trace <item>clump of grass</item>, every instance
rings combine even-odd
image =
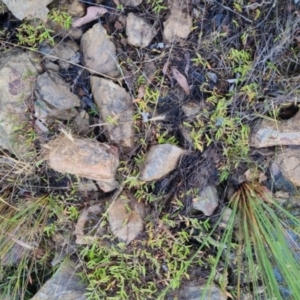
[[[221,261],[225,259],[223,279],[227,277],[227,273],[230,267],[235,269],[237,284],[236,289],[231,292],[235,299],[239,299],[245,291],[251,294],[254,299],[261,299],[261,293],[268,299],[287,299],[283,293],[281,287],[285,288],[290,294],[291,299],[300,299],[300,287],[297,281],[300,275],[299,245],[290,235],[291,226],[284,221],[287,220],[293,223],[293,226],[300,227],[300,221],[279,205],[268,190],[258,182],[244,182],[240,186],[236,193],[232,197],[229,204],[232,210],[232,213],[221,240],[221,245],[225,245],[225,247],[220,247],[215,258],[211,274],[208,281],[208,286],[216,276],[217,272],[217,268]],[[282,279],[280,285],[274,269],[278,269]],[[229,260],[230,254],[235,253],[235,262]],[[226,283],[223,282],[223,288],[226,289]]]

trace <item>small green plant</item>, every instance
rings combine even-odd
[[[71,27],[72,21],[72,17],[66,12],[61,11],[58,9],[52,9],[49,13],[48,18],[62,27],[67,30],[68,29]]]
[[[147,3],[151,5],[153,10],[156,14],[158,14],[167,9],[167,6],[164,5],[164,0],[147,0]]]

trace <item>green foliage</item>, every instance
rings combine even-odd
[[[147,3],[151,5],[153,10],[156,14],[158,14],[167,9],[167,6],[164,5],[164,0],[147,0]]]
[[[70,28],[72,23],[72,17],[66,12],[61,11],[58,9],[52,9],[49,13],[48,18],[59,25],[66,30]]]

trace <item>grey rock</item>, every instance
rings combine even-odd
[[[86,291],[86,286],[83,282],[79,275],[76,275],[76,264],[69,260],[65,260],[53,276],[48,280],[31,300],[51,300],[55,299],[74,300],[83,300],[87,299],[85,295]]]
[[[251,147],[259,148],[276,146],[279,145],[300,145],[300,132],[299,128],[300,124],[300,111],[293,118],[286,120],[282,121],[278,121],[260,120],[256,122],[252,129],[249,143]]]
[[[2,0],[2,2],[6,4],[8,8],[14,16],[20,20],[22,20],[25,18],[29,19],[33,19],[38,18],[45,22],[47,21],[47,15],[49,11],[47,7],[47,5],[51,3],[54,0],[25,0],[27,1],[21,0]]]
[[[77,187],[79,191],[84,192],[89,192],[94,191],[94,192],[98,190],[97,186],[96,185],[93,180],[82,178],[78,184],[79,185]]]
[[[184,104],[183,103],[182,109],[184,113],[187,117],[191,117],[196,115],[200,112],[201,108],[202,107],[198,104],[194,102],[188,102]]]
[[[97,23],[89,30],[82,35],[81,42],[82,52],[84,56],[84,61],[85,65],[91,73],[99,73],[107,76],[117,78],[120,74],[118,67],[118,59],[116,55],[116,49],[114,43],[110,39],[105,28],[99,23]]]
[[[154,29],[153,25],[150,24],[143,19],[134,15],[133,13],[129,13],[127,17],[126,26],[126,33],[128,37],[128,42],[132,45],[143,48],[148,46],[151,42],[153,38],[156,34],[156,30]]]
[[[71,40],[69,40],[61,42],[54,47],[48,44],[44,43],[39,47],[39,51],[41,51],[45,56],[47,58],[52,61],[58,61],[59,66],[63,69],[67,69],[70,67],[70,63],[75,64],[79,64],[80,62],[80,52],[79,54],[80,49],[77,43]]]
[[[91,76],[91,86],[94,98],[102,119],[105,125],[110,140],[121,145],[123,148],[131,148],[133,144],[134,129],[133,124],[134,107],[130,96],[125,89],[114,83],[110,80]]]
[[[194,209],[201,211],[207,216],[210,216],[218,205],[219,201],[219,199],[217,191],[215,187],[210,185],[208,186],[207,186],[199,192],[199,197],[193,199],[193,203],[192,205]]]
[[[89,120],[89,116],[87,112],[83,110],[80,112],[79,112],[77,116],[73,120],[76,126],[76,132],[79,134],[84,135],[91,131]]]
[[[146,159],[144,163],[141,171],[140,180],[145,181],[150,181],[159,179],[167,174],[176,168],[178,162],[180,157],[181,156],[186,153],[186,151],[174,145],[168,144],[162,144],[158,145],[152,146],[146,155]]]
[[[143,228],[143,220],[145,213],[144,205],[136,201],[132,195],[128,192],[123,192],[120,197],[113,202],[110,206],[108,210],[109,223],[111,231],[117,236],[119,240],[128,244],[134,239],[142,232]]]
[[[0,56],[0,149],[6,149],[13,153],[18,157],[24,156],[30,151],[29,147],[24,144],[24,136],[19,133],[18,128],[25,127],[28,122],[26,111],[27,110],[26,103],[32,95],[34,88],[34,83],[38,74],[35,66],[30,59],[27,53],[15,49],[2,53]]]
[[[122,4],[128,6],[126,5],[134,7],[139,5],[141,4],[143,0],[120,0],[120,1]]]
[[[35,95],[37,99],[35,103],[35,117],[44,121],[48,119],[57,119],[68,120],[76,116],[79,112],[74,108],[80,106],[80,101],[79,97],[71,92],[69,85],[64,82],[57,74],[49,72],[43,74],[38,76]]]
[[[63,135],[57,137],[44,146],[44,149],[41,156],[46,160],[50,168],[62,173],[68,173],[76,175],[101,182],[102,184],[100,188],[106,192],[114,190],[118,185],[115,179],[115,176],[119,162],[118,151],[116,147],[105,144],[102,144],[96,141],[89,139],[76,139],[72,137],[67,137]]]
[[[228,298],[227,297],[216,285],[212,284],[205,294],[205,297],[203,294],[205,291],[205,285],[198,285],[194,283],[190,282],[186,284],[181,288],[177,299],[180,300],[197,300],[201,299],[206,300],[225,300]]]
[[[188,5],[187,0],[182,1],[180,0],[171,1],[170,10],[170,15],[164,23],[164,29],[163,34],[165,39],[170,43],[178,40],[182,40],[186,39],[191,31],[192,27],[192,17],[184,11],[188,11]]]
[[[285,178],[289,181],[296,186],[300,187],[300,148],[298,147],[294,147],[292,148],[283,148],[279,149],[278,153],[276,153],[275,160],[275,162],[278,166],[284,178]],[[281,189],[285,191],[292,192],[287,189],[282,187]]]

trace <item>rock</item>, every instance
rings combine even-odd
[[[206,293],[204,296],[203,294],[205,290],[205,285],[198,285],[192,282],[188,282],[181,288],[179,293],[177,297],[178,300],[197,300],[201,299],[206,300],[226,300],[227,298],[226,294],[221,291],[216,285],[212,284],[210,288],[208,288]]]
[[[79,0],[73,0],[69,5],[68,10],[68,14],[73,17],[82,17],[85,13],[85,7],[83,3],[79,2]]]
[[[77,188],[78,188],[79,191],[84,192],[89,192],[94,191],[94,192],[98,190],[97,186],[96,185],[93,180],[87,179],[82,178],[78,184]]]
[[[118,151],[116,147],[105,144],[89,139],[83,139],[69,138],[63,135],[57,137],[44,146],[44,150],[42,156],[47,162],[50,168],[62,173],[68,173],[94,180],[100,181],[102,184],[101,189],[106,192],[114,190],[119,185],[115,180],[115,176],[119,162]]]
[[[109,139],[125,148],[131,148],[133,145],[134,128],[133,123],[134,110],[130,95],[126,91],[125,89],[114,83],[110,80],[91,76],[91,86],[94,99],[106,128]]]
[[[164,23],[164,29],[163,34],[165,39],[170,43],[182,39],[186,39],[191,31],[192,27],[192,19],[188,12],[188,2],[179,0],[171,1],[170,11],[170,15]]]
[[[181,155],[185,155],[186,151],[174,145],[168,144],[162,144],[158,145],[152,146],[146,155],[146,159],[143,165],[140,177],[140,181],[150,181],[159,179],[167,174],[176,168],[179,159]]]
[[[227,207],[223,210],[222,214],[222,218],[219,224],[217,225],[221,228],[226,228],[230,219],[230,218],[232,214],[232,209],[228,207]]]
[[[55,273],[30,300],[51,300],[55,299],[74,300],[85,300],[87,299],[85,295],[86,291],[86,286],[83,282],[80,276],[76,274],[76,264],[69,260],[65,260],[59,268]]]
[[[197,115],[199,112],[200,114],[201,107],[200,105],[194,102],[188,102],[184,104],[183,103],[182,109],[186,117],[191,117]]]
[[[120,197],[113,202],[110,206],[108,210],[108,215],[110,228],[113,234],[117,236],[119,240],[128,244],[134,239],[142,232],[143,228],[143,220],[145,213],[144,206],[142,203],[138,203],[134,198],[129,192],[123,192]]]
[[[80,62],[80,49],[77,43],[71,40],[69,40],[61,42],[54,47],[46,43],[44,43],[39,47],[39,51],[43,53],[45,57],[52,61],[58,61],[59,66],[63,69],[67,69],[70,67],[70,63],[75,64],[79,64]]]
[[[120,0],[120,1],[122,4],[128,6],[126,5],[134,7],[140,5],[142,2],[142,0]]]
[[[47,119],[55,119],[68,120],[76,116],[79,112],[74,108],[80,106],[80,101],[79,97],[71,92],[68,84],[63,81],[57,74],[49,72],[43,74],[38,76],[35,95],[36,95],[37,99],[35,103],[35,117],[44,121]]]
[[[294,147],[292,148],[281,148],[276,155],[275,160],[275,162],[278,166],[284,177],[289,181],[295,185],[299,187],[300,185],[300,148],[298,147]],[[285,188],[281,187],[281,190],[289,192],[291,192]]]
[[[90,207],[83,210],[80,215],[76,224],[75,227],[74,235],[76,236],[76,244],[87,245],[91,244],[94,240],[100,237],[104,232],[104,227],[100,227],[100,226],[99,222],[104,212],[100,205],[94,205]]]
[[[2,0],[2,2],[6,4],[8,8],[15,17],[20,20],[27,19],[33,19],[38,18],[45,22],[47,21],[47,15],[49,11],[47,7],[47,5],[51,3],[54,0],[25,0],[27,1],[21,0]]]
[[[207,186],[199,192],[199,197],[193,199],[193,203],[192,205],[194,209],[201,211],[207,216],[211,216],[216,207],[218,206],[219,200],[218,194],[216,189],[214,186],[208,185],[210,186]]]
[[[20,158],[28,154],[30,151],[29,147],[25,145],[25,137],[19,133],[18,129],[23,129],[28,122],[26,115],[27,106],[26,105],[27,100],[31,97],[38,72],[36,68],[30,59],[28,54],[19,50],[14,49],[2,53],[0,56],[0,130],[0,149],[6,149],[13,153]]]
[[[118,67],[118,59],[116,55],[116,49],[114,43],[110,39],[105,28],[99,23],[97,23],[89,30],[82,35],[81,42],[82,52],[84,56],[84,61],[85,65],[91,73],[97,73],[116,78],[120,75]]]
[[[277,145],[300,145],[300,130],[298,129],[300,125],[300,111],[292,118],[287,120],[281,121],[277,121],[261,120],[257,121],[253,127],[252,131],[250,135],[250,139],[249,143],[251,147],[259,148],[276,146]]]
[[[76,131],[77,133],[82,135],[86,134],[91,131],[89,120],[89,116],[87,112],[83,110],[82,111],[78,113],[74,120],[73,120],[76,126]]]
[[[143,19],[136,16],[132,13],[129,13],[127,17],[126,26],[126,33],[128,37],[128,42],[132,45],[137,47],[141,47],[143,48],[148,46],[156,34],[156,31],[152,25],[148,23]]]

